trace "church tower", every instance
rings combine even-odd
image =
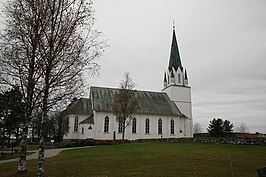
[[[182,65],[178,47],[177,42],[175,31],[175,26],[173,26],[173,32],[171,48],[170,55],[169,64],[167,70],[164,74],[164,88],[161,90],[166,93],[169,97],[177,106],[181,112],[182,113],[187,117],[185,125],[186,126],[184,134],[188,137],[192,137],[192,111],[191,92],[191,88],[188,83],[188,80],[187,71]]]

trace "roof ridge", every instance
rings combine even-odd
[[[144,92],[149,93],[158,93],[167,94],[165,92],[159,91],[149,91],[143,90],[133,89],[132,91]],[[121,90],[121,88],[117,88],[107,87],[93,86],[91,86],[91,88],[95,88],[106,89]]]

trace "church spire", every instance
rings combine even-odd
[[[173,67],[176,71],[177,70],[179,66],[181,70],[183,69],[182,66],[179,52],[177,43],[175,31],[175,27],[173,23],[173,31],[172,42],[170,56],[169,64],[168,68],[170,72],[171,71]]]

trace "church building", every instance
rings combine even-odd
[[[136,90],[135,95],[139,109],[134,114],[129,125],[125,130],[125,139],[131,140],[142,139],[169,138],[177,138],[192,137],[192,114],[191,91],[188,81],[187,70],[182,65],[175,32],[175,28],[173,28],[173,32],[169,63],[167,70],[164,74],[163,90],[156,92]],[[122,138],[122,126],[117,120],[112,108],[114,104],[115,96],[119,91],[119,88],[93,87],[90,88],[90,94],[89,98],[83,98],[73,101],[63,112],[66,118],[68,119],[69,127],[68,133],[64,137],[64,139],[82,139],[109,140],[113,140],[113,133],[115,132],[117,140]]]

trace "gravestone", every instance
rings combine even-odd
[[[259,177],[266,177],[266,166],[264,167],[257,168],[258,176]]]

